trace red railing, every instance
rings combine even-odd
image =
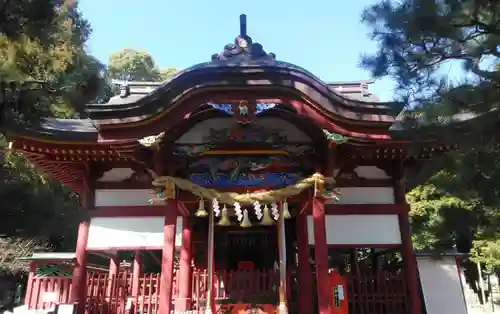
[[[214,278],[214,288],[213,292],[215,300],[243,300],[249,298],[275,298],[277,301],[277,289],[279,285],[279,273],[273,270],[248,270],[228,271],[222,270],[216,272]],[[207,270],[201,270],[193,272],[193,280],[192,284],[193,308],[199,310],[204,307],[204,302],[199,301],[206,301]],[[288,274],[288,283],[291,283],[292,274]],[[291,299],[291,289],[288,289],[289,294],[287,299]]]
[[[87,300],[88,313],[95,314],[141,313],[150,314],[157,313],[160,287],[160,274],[147,274],[140,277],[138,287],[134,288],[131,273],[123,272],[118,275],[110,277],[105,273],[88,273]],[[350,313],[354,314],[381,313],[394,313],[400,314],[407,313],[407,288],[402,274],[377,273],[373,274],[346,275]],[[277,299],[277,290],[279,283],[279,274],[273,270],[264,270],[216,271],[214,278],[214,297],[217,302],[259,297]],[[34,277],[28,285],[29,289],[26,294],[26,303],[33,309],[50,309],[58,303],[65,303],[69,301],[72,277]],[[198,311],[203,309],[206,300],[206,288],[207,274],[206,270],[194,270],[192,278],[192,309]],[[292,302],[296,299],[291,297],[292,291],[298,283],[290,272],[287,279],[288,283],[288,300]],[[173,297],[173,303],[178,296],[178,273],[174,276]]]
[[[362,314],[383,314],[387,313],[402,314],[408,313],[407,302],[407,288],[406,283],[401,273],[397,275],[385,273],[378,273],[377,275],[369,274],[349,275],[345,277],[347,282],[347,294],[349,302],[349,313]]]
[[[39,309],[48,309],[52,308],[59,303],[66,303],[69,301],[72,277],[34,277],[28,285],[25,298],[25,302],[30,308]]]
[[[131,288],[132,278],[128,272],[122,272],[119,274],[110,276],[106,273],[90,273],[87,282],[87,303],[88,313],[122,313],[131,306],[127,302],[131,295]]]

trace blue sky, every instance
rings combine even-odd
[[[105,63],[111,54],[123,48],[133,48],[149,52],[161,68],[172,67],[183,69],[196,63],[208,61],[212,54],[221,52],[224,45],[233,41],[235,36],[239,34],[239,14],[246,13],[248,34],[256,41],[262,44],[267,52],[274,52],[278,59],[296,64],[305,68],[326,81],[344,81],[370,79],[370,74],[358,67],[360,54],[374,52],[377,45],[368,38],[368,29],[360,23],[361,10],[377,0],[359,0],[343,1],[309,0],[305,1],[291,0],[216,1],[188,0],[179,1],[161,0],[134,1],[129,0],[79,0],[79,6],[84,15],[91,23],[93,31],[88,47],[89,52]],[[383,100],[391,100],[393,83],[388,79],[383,79],[369,88]]]

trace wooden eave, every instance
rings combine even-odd
[[[398,112],[393,112],[391,103],[373,102],[368,102],[347,98],[333,90],[327,84],[303,69],[295,65],[278,61],[271,63],[236,64],[204,63],[196,65],[181,72],[173,79],[161,85],[155,90],[136,101],[117,104],[88,104],[87,109],[91,115],[91,119],[100,120],[100,125],[113,124],[113,119],[138,120],[144,116],[153,115],[174,105],[184,94],[196,93],[200,90],[219,91],[220,95],[216,98],[229,99],[238,99],[238,97],[224,97],[231,95],[230,91],[235,89],[238,94],[248,89],[257,89],[264,97],[255,96],[252,98],[283,98],[280,96],[272,93],[278,91],[291,91],[309,98],[334,114],[357,120],[360,114],[368,114],[365,118],[370,122],[370,115],[381,115],[394,118]],[[269,90],[271,94],[265,94]]]
[[[405,141],[390,141],[368,142],[350,141],[345,144],[346,155],[352,160],[403,160],[410,158],[420,160],[427,160],[439,155],[458,149],[458,145],[448,145],[438,141],[432,141],[413,143]],[[417,145],[416,149],[412,149],[412,145]]]
[[[109,142],[105,143],[91,142],[79,142],[49,141],[35,138],[17,137],[13,142],[12,148],[22,153],[30,162],[58,180],[78,193],[82,192],[83,188],[83,181],[87,174],[87,166],[89,162],[113,163],[129,162],[135,160],[131,155],[140,144],[136,142]]]

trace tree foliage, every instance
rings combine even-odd
[[[108,63],[108,76],[115,79],[119,79],[135,81],[165,81],[171,78],[177,71],[175,68],[169,68],[162,70],[159,69],[151,55],[149,53],[132,49],[123,49],[110,56]]]
[[[18,96],[18,102],[6,102],[11,106],[3,108],[0,123],[0,131],[4,136],[37,123],[43,117],[51,116],[74,117],[76,112],[72,98],[80,99],[90,94],[86,93],[88,83],[92,81],[93,76],[99,80],[103,67],[97,60],[86,54],[84,46],[90,32],[90,26],[77,9],[76,1],[21,1],[4,1],[0,3],[0,16],[8,16],[0,21],[0,76],[3,82],[15,82],[14,88],[33,85],[20,83],[30,81],[50,82],[57,91],[51,95],[40,92],[29,92],[23,89]],[[0,255],[5,257],[0,267],[11,269],[14,259],[10,258],[11,247],[21,245],[31,250],[37,247],[45,247],[62,250],[72,249],[74,243],[79,205],[74,194],[36,169],[20,155],[7,150],[7,138],[0,136],[0,236],[2,240],[2,251]],[[5,100],[13,95],[7,94]],[[38,245],[26,245],[34,242]],[[79,93],[81,97],[74,97]]]
[[[395,80],[398,99],[406,106],[405,121],[413,126],[415,122],[440,125],[440,139],[454,144],[459,143],[462,149],[448,156],[443,169],[407,195],[411,208],[411,217],[415,247],[420,250],[442,251],[455,249],[463,253],[471,253],[475,260],[483,262],[491,268],[500,266],[500,213],[500,189],[497,183],[500,178],[500,151],[496,131],[491,125],[499,119],[495,111],[500,105],[500,6],[498,1],[482,0],[404,0],[398,1],[383,0],[367,8],[362,15],[363,22],[370,27],[372,38],[379,44],[376,53],[363,56],[360,64],[372,73],[375,78],[389,76]],[[477,123],[467,125],[469,137],[454,129],[452,121],[458,112],[484,116]],[[460,69],[459,75],[450,75],[450,69]]]
[[[370,70],[375,77],[392,76],[397,83],[397,91],[406,105],[413,106],[425,106],[425,112],[430,121],[457,113],[464,110],[482,113],[498,107],[500,97],[500,73],[496,65],[500,56],[500,6],[497,1],[483,0],[408,0],[396,1],[384,0],[364,10],[362,19],[371,29],[372,38],[379,44],[378,51],[372,55],[367,55],[362,58],[362,66]],[[454,82],[448,79],[449,64],[461,64],[463,72],[462,78]]]
[[[39,122],[40,117],[51,115],[70,117],[81,111],[81,105],[93,99],[102,92],[104,66],[85,52],[85,43],[89,36],[91,29],[87,21],[82,18],[75,1],[42,1],[36,0],[26,1],[4,1],[0,6],[3,10],[11,15],[3,22],[8,24],[12,20],[17,20],[20,25],[15,35],[8,31],[0,32],[0,77],[2,82],[14,82],[13,88],[3,89],[7,97],[0,102],[3,108],[0,123],[0,131],[5,134],[22,129]],[[49,20],[42,19],[23,22],[20,15],[40,5],[39,13]],[[28,91],[33,84],[24,84],[32,81],[49,83],[55,92],[47,93],[38,87],[36,92]],[[43,23],[42,32],[31,32],[24,28],[32,28],[31,23]],[[11,26],[0,23],[4,27],[11,30]],[[18,95],[12,102],[13,94]],[[49,33],[44,27],[51,28]]]
[[[14,1],[6,0],[0,1],[0,32],[10,39],[15,40],[22,36],[27,36],[33,39],[39,39],[50,40],[49,34],[53,31],[54,21],[57,15],[57,11],[62,6],[70,4],[63,1],[31,0],[18,0]]]
[[[456,250],[461,253],[471,253],[474,260],[484,262],[489,268],[500,267],[500,244],[498,240],[500,236],[500,188],[497,183],[500,178],[500,149],[496,146],[492,145],[463,152],[456,152],[447,157],[444,168],[422,185],[418,186],[406,195],[411,208],[410,213],[412,225],[414,246],[417,250],[439,252]]]

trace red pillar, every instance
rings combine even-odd
[[[107,293],[107,297],[111,298],[113,295],[113,290],[117,285],[117,275],[119,272],[119,261],[118,256],[113,256],[112,258],[111,256],[109,263],[108,280]]]
[[[416,257],[413,250],[411,235],[411,231],[408,214],[409,208],[408,204],[406,202],[405,191],[403,186],[400,184],[395,187],[395,197],[396,203],[401,204],[402,208],[399,215],[398,214],[401,239],[402,252],[405,269],[405,275],[410,298],[411,314],[421,314],[421,308],[422,306],[420,296],[420,284],[418,279],[417,264]]]
[[[174,267],[175,240],[177,213],[173,206],[167,206],[166,209],[164,224],[164,243],[162,251],[161,280],[159,300],[159,314],[170,314],[172,306],[172,293],[173,289]],[[169,200],[169,203],[175,201]]]
[[[192,255],[191,252],[191,228],[188,217],[183,217],[182,234],[182,243],[180,252],[180,256],[179,283],[179,293],[178,297],[176,301],[176,311],[182,312],[191,310],[191,277],[192,273],[191,260]]]
[[[38,266],[36,262],[32,261],[29,266],[29,272],[26,290],[24,304],[28,306],[29,308],[33,308],[32,307],[31,301],[33,297],[33,293],[32,295],[34,277],[36,276],[36,271]]]
[[[298,250],[298,259],[299,283],[298,290],[299,296],[298,305],[299,313],[312,313],[313,309],[313,288],[312,273],[309,262],[309,246],[307,224],[307,215],[296,214],[296,226]]]
[[[329,282],[328,263],[328,250],[326,236],[326,223],[324,207],[324,200],[320,198],[314,197],[312,203],[312,213],[314,224],[315,255],[316,261],[316,274],[317,284],[318,306],[318,314],[331,314],[331,303]]]
[[[89,226],[89,221],[85,220],[79,223],[77,243],[76,248],[76,260],[73,271],[72,284],[70,299],[70,302],[78,304],[78,313],[84,313],[85,307],[86,296],[87,288],[87,284],[86,280],[87,276],[86,267],[87,254],[86,249],[88,240]]]
[[[135,251],[133,266],[132,281],[132,296],[135,297],[138,295],[140,287],[139,288],[140,282],[140,277],[142,270],[142,260],[140,250]]]

